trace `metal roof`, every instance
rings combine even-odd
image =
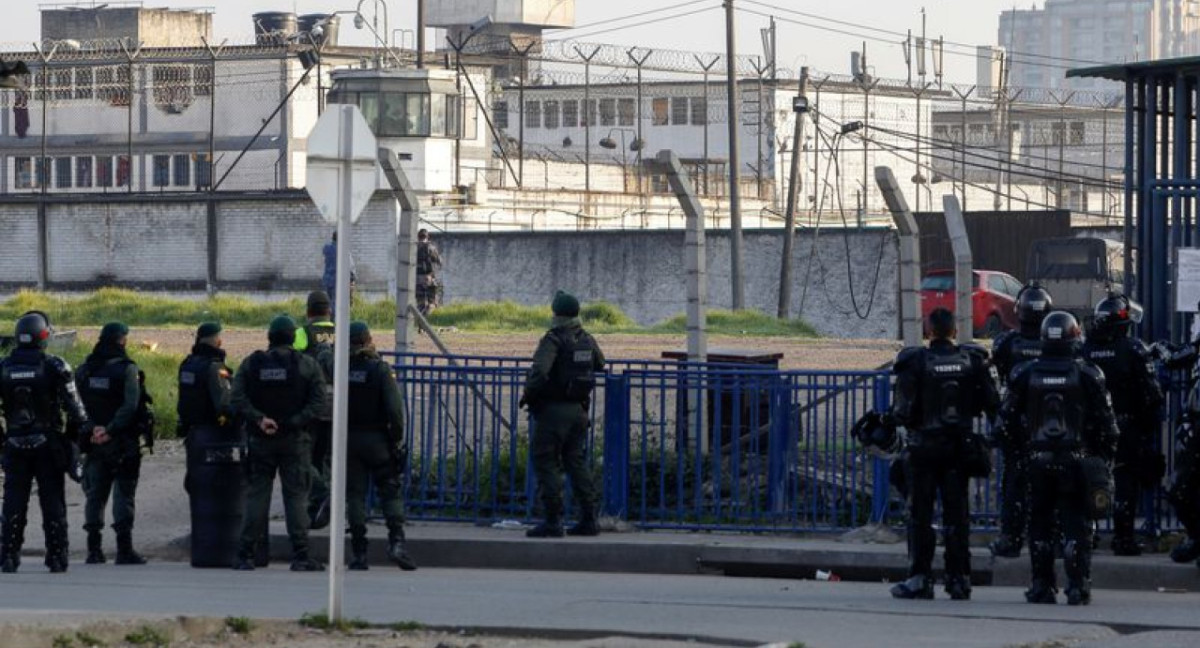
[[[1116,81],[1122,81],[1150,77],[1173,76],[1183,74],[1200,74],[1200,57],[1189,57],[1117,64],[1073,69],[1067,71],[1066,78],[1101,78]]]

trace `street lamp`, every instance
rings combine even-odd
[[[465,101],[463,101],[463,88],[462,84],[463,70],[461,59],[463,50],[472,39],[493,23],[493,19],[490,14],[471,24],[466,33],[460,36],[457,42],[447,35],[447,41],[455,51],[456,88],[461,108],[457,111],[459,122],[456,129],[455,148],[455,186],[461,186],[461,144],[465,122]],[[418,52],[418,57],[422,56],[422,52]]]
[[[612,128],[607,135],[598,142],[601,147],[608,150],[616,150],[620,148],[622,152],[621,162],[622,166],[623,188],[626,193],[628,192],[627,161],[627,151],[639,152],[643,150],[645,145],[644,141],[637,137],[637,133],[631,129],[623,128]],[[621,143],[619,148],[613,133],[620,133],[621,137]],[[627,133],[634,136],[632,142],[627,141],[626,137]]]
[[[375,35],[376,39],[383,47],[387,48],[387,41],[380,39],[380,34],[390,34],[388,27],[389,18],[387,4],[382,0],[374,0],[375,10],[372,26],[372,30]],[[362,14],[362,8],[366,0],[359,0],[355,10],[354,24],[356,28],[361,30],[365,25],[365,20]],[[379,6],[383,6],[384,22],[384,27],[381,33],[378,28]]]
[[[357,29],[366,29],[371,32],[377,45],[389,53],[395,61],[397,65],[403,66],[403,63],[396,54],[389,46],[384,36],[371,24],[366,22],[360,11],[356,10],[340,10],[330,13],[329,16],[342,15],[346,15],[353,16],[353,23]],[[324,26],[328,23],[327,19],[318,24]],[[385,4],[385,26],[387,22],[386,11],[386,5]],[[361,7],[362,2],[358,3]]]

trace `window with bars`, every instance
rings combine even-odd
[[[70,100],[73,96],[73,68],[56,69],[52,75],[52,85],[53,89],[51,97],[56,100]]]
[[[652,100],[652,125],[657,126],[662,126],[669,125],[670,121],[669,114],[669,99],[665,98],[656,98]]]
[[[547,129],[559,129],[561,113],[560,102],[553,100],[544,101],[543,110],[544,127]]]
[[[616,99],[603,99],[599,101],[599,117],[601,126],[612,126],[616,125]]]
[[[82,188],[89,188],[93,186],[93,158],[90,156],[75,157],[75,182],[76,186]]]
[[[197,188],[206,188],[211,186],[212,182],[212,166],[209,159],[208,154],[202,154],[197,156],[196,161],[196,165],[195,180]]]
[[[542,121],[542,106],[540,101],[526,101],[525,106],[524,124],[526,128],[540,128]]]
[[[584,111],[582,116],[581,114],[580,126],[588,126],[589,124],[594,126],[598,124],[597,120],[598,106],[597,100],[589,99],[584,102]]]
[[[94,95],[94,76],[92,68],[83,67],[75,69],[74,99],[92,99]]]
[[[36,181],[36,186],[41,187],[48,185],[50,174],[50,164],[51,160],[48,158],[38,158],[37,166]]]
[[[618,103],[619,126],[634,126],[636,117],[636,101],[631,98],[627,99],[620,99]]]
[[[71,188],[73,185],[73,159],[70,157],[59,157],[54,160],[55,176],[55,188]]]
[[[114,183],[113,164],[113,158],[110,156],[98,156],[96,159],[96,186],[102,188],[108,188],[112,187]]]
[[[213,92],[213,70],[211,66],[207,64],[198,65],[193,68],[193,74],[194,92],[196,96],[210,96]]]
[[[695,97],[690,100],[691,106],[691,125],[702,126],[707,125],[708,121],[708,101],[706,97]]]
[[[156,105],[170,109],[181,109],[191,104],[193,96],[193,89],[191,75],[192,66],[180,65],[157,65],[152,68],[153,98]]]
[[[173,184],[178,187],[186,187],[191,185],[191,159],[189,155],[185,154],[178,154],[173,157]]]
[[[116,165],[116,186],[121,187],[127,187],[131,186],[132,167],[130,158],[126,155],[117,156]]]
[[[509,110],[509,104],[505,101],[497,101],[493,107],[493,115],[496,128],[504,131],[510,127]]]
[[[688,125],[689,121],[689,99],[686,97],[675,97],[671,99],[671,123],[675,125]]]
[[[565,128],[576,128],[579,124],[579,100],[564,100],[562,103],[562,126]]]
[[[36,184],[34,169],[33,158],[24,156],[14,157],[15,183],[17,189],[30,189],[35,188]]]
[[[152,159],[152,181],[154,187],[165,187],[169,185],[170,181],[170,156],[166,155],[154,155]]]

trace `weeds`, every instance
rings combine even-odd
[[[226,628],[235,634],[242,635],[246,635],[251,633],[253,629],[253,623],[248,617],[226,617],[225,622]]]
[[[141,628],[126,635],[124,641],[135,646],[148,646],[152,648],[167,648],[170,644],[170,640],[160,631],[150,626],[142,626]]]
[[[398,632],[414,632],[422,630],[425,628],[424,624],[416,621],[408,620],[410,621],[405,621],[393,623],[387,626],[390,630]]]
[[[330,631],[347,632],[368,628],[369,624],[361,618],[344,618],[337,621],[331,620],[326,612],[303,614],[299,621],[300,626],[328,632]]]
[[[76,638],[84,648],[105,648],[106,644],[104,641],[96,637],[85,631],[78,631],[76,634]]]
[[[72,637],[65,635],[57,635],[52,640],[52,648],[74,648],[74,640]]]

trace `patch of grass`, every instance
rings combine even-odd
[[[524,306],[509,301],[499,302],[465,303],[442,306],[429,317],[431,325],[442,327],[452,327],[465,331],[488,332],[524,332],[545,330],[553,318],[553,314],[549,306]],[[588,329],[597,332],[607,332],[638,329],[636,323],[615,306],[604,302],[584,304],[580,313],[581,320]]]
[[[710,310],[707,314],[708,333],[716,335],[737,335],[767,337],[793,337],[816,338],[820,335],[808,324],[801,320],[781,320],[758,311],[750,310],[736,311]],[[683,334],[687,333],[687,320],[684,314],[667,320],[649,329],[650,333]]]
[[[105,648],[106,644],[107,643],[85,631],[78,631],[75,636],[84,648]]]
[[[329,632],[330,631],[347,632],[364,629],[370,627],[366,621],[360,618],[344,618],[335,622],[331,620],[326,612],[323,611],[319,613],[307,613],[303,614],[299,621],[300,626]]]
[[[251,620],[246,617],[226,617],[225,622],[225,627],[235,634],[246,635],[252,632],[254,626]]]
[[[424,624],[416,621],[409,620],[409,621],[396,622],[388,625],[388,629],[398,632],[414,632],[422,630],[425,628]]]
[[[145,625],[138,629],[127,634],[124,639],[125,642],[136,646],[149,646],[153,648],[167,648],[171,641],[160,631],[148,625]]]
[[[185,356],[146,350],[132,345],[129,349],[129,355],[146,374],[147,390],[154,399],[153,410],[156,420],[156,438],[175,438],[178,421],[176,406],[178,395],[178,369]],[[90,344],[79,342],[61,354],[76,370],[82,364],[93,348]]]
[[[74,638],[67,635],[57,635],[52,640],[52,648],[74,648]]]

